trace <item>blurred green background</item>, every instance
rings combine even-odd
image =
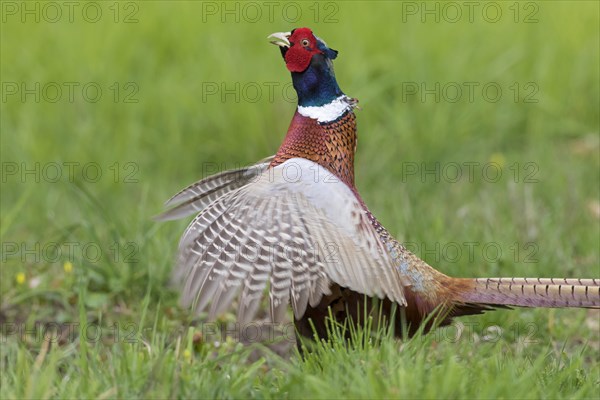
[[[142,324],[146,311],[173,328],[183,317],[177,307],[177,293],[166,286],[178,241],[187,222],[157,223],[150,218],[161,211],[163,202],[182,187],[216,170],[249,164],[275,152],[285,134],[295,106],[289,76],[277,49],[266,40],[266,35],[306,25],[341,54],[335,62],[337,79],[345,93],[360,100],[357,185],[367,204],[389,230],[437,268],[454,276],[490,276],[599,277],[600,208],[599,69],[599,6],[597,2],[420,2],[206,2],[182,1],[62,3],[2,1],[1,54],[1,133],[2,185],[0,210],[2,253],[0,322],[71,321],[84,317],[104,323],[131,321]],[[598,312],[523,310],[493,313],[473,320],[508,326],[521,318],[541,324],[543,334],[572,346],[572,355],[584,351],[578,346],[589,341],[592,363],[598,373]],[[39,349],[39,342],[15,345],[3,366],[23,351]],[[19,391],[19,379],[5,378],[4,395],[33,394]],[[490,162],[503,176],[490,180],[483,167]],[[501,255],[481,251],[487,243],[501,249]],[[469,179],[467,163],[474,163],[474,179]],[[461,166],[462,178],[455,181],[455,165]],[[465,243],[477,243],[471,258]],[[437,169],[440,179],[427,172]]]

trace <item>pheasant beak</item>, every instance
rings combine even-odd
[[[289,37],[291,36],[291,32],[278,32],[270,35],[266,38],[270,39],[270,43],[271,43],[280,47],[285,48],[289,48],[290,46]]]

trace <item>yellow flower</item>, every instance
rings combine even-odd
[[[186,349],[185,351],[184,349],[183,355],[184,359],[189,360],[191,359],[192,354],[190,350]]]
[[[505,156],[501,153],[493,153],[490,157],[490,158],[489,162],[497,164],[500,168],[503,168],[505,165],[506,161]]]
[[[26,279],[26,277],[25,273],[21,272],[18,272],[16,276],[16,280],[17,284],[21,285],[25,283]]]
[[[68,274],[70,274],[71,273],[73,269],[73,265],[70,261],[66,261],[63,266],[64,272]]]

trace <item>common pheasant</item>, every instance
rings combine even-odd
[[[436,270],[408,250],[389,234],[369,210],[355,187],[354,174],[354,156],[357,142],[355,115],[357,100],[346,96],[339,87],[334,74],[333,61],[339,53],[330,48],[308,28],[298,28],[290,32],[270,34],[271,43],[278,45],[297,92],[298,105],[285,138],[276,154],[250,167],[226,171],[206,178],[182,190],[166,203],[171,209],[162,214],[161,219],[174,219],[200,212],[181,237],[175,278],[183,287],[182,303],[200,312],[208,309],[208,318],[212,319],[229,308],[238,297],[238,322],[243,324],[254,320],[267,287],[270,307],[269,314],[273,322],[282,322],[290,302],[298,332],[305,337],[327,337],[326,319],[330,316],[341,322],[349,317],[360,324],[364,311],[378,303],[384,313],[391,313],[397,306],[404,318],[396,318],[396,335],[412,334],[422,326],[426,332],[434,324],[447,325],[453,317],[513,306],[600,308],[600,279],[452,278]]]

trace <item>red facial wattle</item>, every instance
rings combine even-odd
[[[285,60],[287,68],[291,72],[302,72],[306,70],[310,64],[313,55],[322,53],[317,46],[317,41],[311,30],[308,28],[299,28],[294,30],[292,35],[289,37],[290,47],[285,54]]]

